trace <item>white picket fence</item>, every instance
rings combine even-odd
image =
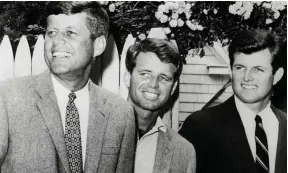
[[[16,50],[15,57],[14,57],[11,44],[8,36],[5,35],[0,45],[0,81],[11,78],[16,77],[35,75],[39,74],[43,72],[47,69],[47,66],[44,59],[44,39],[42,35],[39,35],[36,43],[33,50],[32,57],[31,56],[29,45],[26,36],[22,36]],[[129,34],[125,42],[122,53],[120,58],[118,50],[112,34],[108,39],[107,45],[106,49],[102,55],[100,60],[97,65],[97,75],[100,75],[100,80],[98,84],[102,87],[108,90],[120,95],[126,100],[128,96],[128,90],[123,81],[123,77],[126,69],[125,65],[126,53],[129,47],[135,43],[136,39],[130,34]],[[165,123],[175,129],[178,129],[178,99],[173,108],[165,114],[163,118]],[[153,38],[167,38],[167,37],[162,28],[152,28],[148,36],[148,37]],[[177,46],[175,41],[172,42]]]

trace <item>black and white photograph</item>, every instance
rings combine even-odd
[[[287,1],[0,1],[0,173],[287,173]]]

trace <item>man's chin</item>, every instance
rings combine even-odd
[[[250,97],[252,96],[248,97],[239,96],[241,97],[239,97],[238,95],[238,97],[242,102],[247,104],[251,104],[259,102],[259,99],[255,97]]]

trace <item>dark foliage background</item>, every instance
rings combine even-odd
[[[169,39],[175,39],[179,47],[180,54],[185,57],[190,49],[199,48],[214,41],[219,40],[223,45],[227,45],[234,36],[240,31],[244,29],[260,28],[273,30],[283,38],[286,39],[287,31],[287,4],[284,9],[279,10],[279,15],[277,19],[272,16],[275,15],[275,8],[271,8],[271,2],[260,2],[252,4],[238,2],[237,6],[234,1],[224,1],[220,2],[204,1],[199,2],[195,1],[180,2],[146,1],[127,1],[123,2],[119,1],[99,1],[107,11],[110,17],[111,23],[111,31],[117,43],[120,52],[127,36],[130,33],[139,40],[145,38],[148,34],[151,28],[156,27],[163,27],[168,29],[167,35]],[[15,50],[21,36],[26,34],[32,49],[38,34],[42,34],[46,31],[43,26],[46,18],[43,14],[46,6],[49,2],[35,1],[28,1],[24,2],[18,1],[0,1],[0,40],[6,33],[11,40],[13,49]],[[173,20],[173,14],[177,13],[176,20],[180,19],[185,23],[181,26],[172,26],[169,21]],[[168,16],[167,21],[157,18],[156,13],[162,10],[162,14]],[[238,14],[231,14],[231,5],[237,11],[238,9]],[[245,18],[245,10],[249,12],[249,8],[251,12],[248,19]],[[199,31],[199,27],[195,30],[196,25],[201,26]],[[267,24],[267,19],[271,19],[270,23]],[[190,28],[187,23],[188,19],[190,22]]]

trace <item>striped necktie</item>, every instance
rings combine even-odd
[[[263,128],[262,120],[260,116],[258,115],[257,114],[255,118],[256,124],[255,134],[256,148],[256,165],[258,172],[259,173],[269,173],[269,158],[268,147],[267,138],[265,132]]]
[[[75,105],[74,101],[76,98],[75,92],[74,94],[73,92],[69,94],[69,100],[66,109],[65,133],[65,138],[68,155],[69,166],[72,173],[83,173],[82,158],[81,134],[80,123],[78,111]]]

